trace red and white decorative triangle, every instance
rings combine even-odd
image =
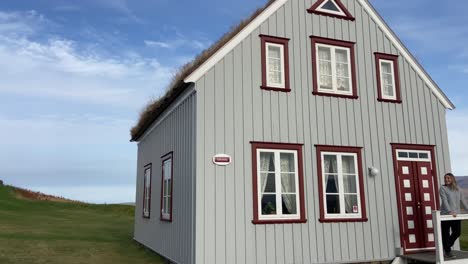
[[[340,0],[319,0],[307,10],[310,13],[318,14],[328,16],[334,17],[342,19],[354,21],[355,19],[343,4]]]

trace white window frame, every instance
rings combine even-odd
[[[329,1],[324,1],[316,10],[321,12],[333,14],[341,16],[346,16],[346,15],[338,4],[333,0],[328,0],[332,2],[333,2],[336,7],[341,11],[339,12],[327,9],[324,9],[323,6]]]
[[[431,153],[430,151],[420,150],[401,149],[400,149],[398,149],[397,148],[396,153],[397,160],[404,161],[416,161],[431,162]],[[418,153],[418,158],[410,158],[408,154],[408,157],[399,157],[399,153],[405,153]],[[419,154],[422,153],[429,155],[428,156],[427,158],[419,158]]]
[[[379,59],[380,81],[380,87],[381,91],[382,99],[393,100],[397,100],[396,82],[396,78],[394,70],[395,64],[394,66],[394,61],[385,59]],[[384,91],[385,91],[382,66],[382,63],[390,63],[391,67],[391,71],[393,84],[393,96],[389,96],[385,95]]]
[[[172,155],[167,158],[163,160],[162,165],[162,178],[163,176],[162,185],[162,193],[161,197],[162,201],[161,210],[161,215],[162,219],[166,220],[170,220],[171,218],[173,204],[172,206],[172,190],[170,196],[169,194],[165,192],[166,188],[165,187],[167,183],[169,185],[167,189],[171,191],[173,183],[172,180],[173,171],[173,166],[172,161],[173,163]],[[170,170],[170,172],[168,176],[165,170],[165,166],[167,162],[170,162],[169,166]],[[167,210],[165,202],[166,198],[170,204],[170,206],[171,210]],[[170,186],[169,184],[168,182],[170,182]]]
[[[315,51],[316,57],[317,83],[318,91],[325,93],[334,94],[353,95],[353,80],[351,54],[351,49],[346,47],[331,45],[319,43],[316,43]],[[320,65],[319,48],[322,47],[329,48],[331,52],[332,84],[332,89],[322,89],[320,79],[321,74],[320,71]],[[342,91],[338,90],[337,84],[337,80],[338,76],[337,77],[336,63],[337,65],[336,58],[336,50],[344,50],[347,52],[348,70],[349,87],[349,91]]]
[[[321,154],[322,183],[323,188],[322,196],[323,194],[323,205],[324,215],[325,219],[343,219],[341,218],[350,219],[356,218],[358,219],[362,218],[362,214],[363,210],[361,201],[360,184],[360,178],[358,166],[358,156],[356,153],[344,152],[338,152],[322,151]],[[339,192],[338,192],[340,204],[340,212],[344,212],[339,214],[329,214],[327,210],[326,183],[326,175],[324,165],[324,155],[333,155],[337,157],[337,164],[338,186]],[[345,198],[343,179],[344,174],[342,170],[342,156],[353,156],[354,158],[355,174],[346,174],[349,175],[355,175],[356,183],[356,190],[358,209],[358,213],[346,213],[345,202],[344,196]]]
[[[257,183],[258,181],[257,188],[258,202],[257,207],[259,220],[297,220],[301,218],[300,201],[299,176],[298,155],[298,151],[294,150],[279,149],[257,148]],[[276,215],[262,215],[262,198],[261,175],[261,163],[260,153],[262,152],[274,153],[275,175],[275,183],[276,207],[277,205]],[[297,214],[283,214],[282,209],[282,196],[281,174],[280,157],[280,153],[290,153],[294,154],[295,183],[296,197],[296,206]]]
[[[151,190],[151,165],[147,167],[145,167],[144,172],[144,195],[143,200],[144,198],[143,215],[145,217],[150,217],[150,210]]]
[[[283,44],[279,44],[266,41],[265,44],[265,53],[266,77],[266,83],[268,87],[281,88],[286,88],[285,79],[285,67],[284,48],[285,48]],[[282,82],[280,83],[274,83],[270,82],[269,77],[270,72],[269,59],[269,47],[271,46],[280,48],[280,56],[281,74],[281,78]]]

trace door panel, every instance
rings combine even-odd
[[[402,226],[403,233],[405,245],[404,244],[405,249],[419,249],[424,247],[423,236],[421,233],[423,229],[421,222],[420,210],[418,210],[419,195],[418,190],[418,184],[417,175],[415,178],[415,170],[411,161],[398,161],[398,169],[400,189],[401,213],[403,221]]]
[[[414,162],[417,173],[417,175],[419,186],[419,197],[420,203],[419,208],[422,224],[422,230],[424,245],[424,247],[435,247],[434,236],[434,232],[432,222],[432,210],[436,210],[436,203],[434,185],[434,179],[432,174],[431,165],[429,162]]]

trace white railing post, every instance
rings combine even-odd
[[[433,210],[432,214],[432,218],[434,231],[435,238],[436,256],[436,264],[443,264],[444,262],[444,252],[442,240],[441,224],[440,217],[440,211]]]

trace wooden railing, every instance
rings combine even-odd
[[[468,259],[458,259],[454,258],[445,260],[444,257],[444,252],[442,240],[441,225],[441,221],[460,220],[468,220],[468,214],[460,214],[455,217],[451,215],[441,215],[439,211],[433,211],[432,213],[434,232],[435,236],[436,252],[436,263],[439,264],[449,263],[452,264],[464,264],[468,263]]]

